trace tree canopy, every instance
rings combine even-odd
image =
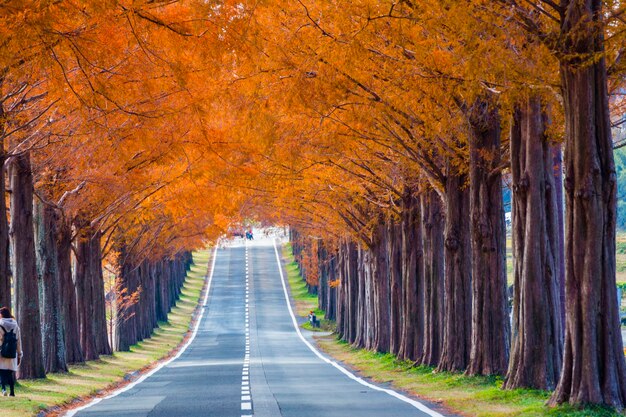
[[[550,172],[549,153],[565,144],[565,201],[568,213],[603,213],[590,228],[604,231],[601,237],[574,227],[575,215],[565,220],[572,235],[609,245],[614,236],[613,182],[624,192],[624,154],[618,151],[615,166],[604,141],[624,119],[626,8],[623,1],[459,1],[354,0],[272,2],[178,0],[41,1],[0,2],[0,134],[3,142],[1,162],[13,167],[11,184],[24,186],[20,172],[30,171],[35,201],[58,212],[69,229],[76,248],[96,237],[98,249],[112,265],[130,253],[136,266],[178,256],[215,240],[245,220],[287,224],[323,242],[311,257],[320,258],[324,249],[356,244],[375,252],[394,239],[399,242],[418,232],[402,225],[424,215],[426,251],[450,251],[447,266],[434,257],[424,264],[436,287],[439,271],[452,274],[453,265],[464,265],[445,291],[471,284],[474,301],[492,298],[491,310],[478,311],[474,302],[472,345],[454,360],[438,362],[439,350],[452,349],[437,321],[445,322],[443,310],[437,310],[438,290],[427,304],[426,332],[442,343],[425,343],[431,358],[423,361],[447,369],[468,368],[468,373],[505,373],[509,350],[498,345],[510,337],[505,309],[501,213],[503,183],[512,183],[513,202],[528,186],[528,175],[515,175],[520,137],[533,134],[551,147],[545,149],[545,172]],[[624,384],[603,397],[577,391],[562,380],[557,402],[604,402],[621,408],[626,400]],[[493,334],[480,333],[481,314],[496,317]],[[611,259],[600,258],[594,272],[610,277]],[[579,158],[583,144],[593,142],[590,166]],[[623,194],[617,200],[617,225],[625,227]],[[602,212],[578,202],[598,195]],[[17,225],[16,187],[9,220]],[[567,266],[551,267],[572,272],[575,259],[566,256]],[[550,204],[564,206],[562,196],[549,195]],[[490,350],[502,350],[502,356],[478,357]],[[558,381],[552,377],[538,388],[553,388]],[[597,253],[590,249],[573,248],[566,253]],[[9,236],[0,220],[0,242]],[[380,337],[370,347],[387,348]],[[566,333],[581,317],[569,320]],[[566,354],[578,349],[565,345]]]

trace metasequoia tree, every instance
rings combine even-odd
[[[431,189],[422,194],[422,214],[423,218],[422,225],[423,230],[424,274],[424,331],[425,349],[422,364],[433,366],[438,365],[441,354],[441,347],[443,339],[444,317],[444,258],[444,215],[441,200],[436,191]]]
[[[595,0],[586,2],[570,1],[562,3],[561,29],[564,40],[563,53],[560,64],[564,101],[566,130],[564,160],[565,173],[566,229],[566,303],[565,352],[561,377],[551,402],[558,403],[568,401],[572,403],[603,403],[622,409],[626,403],[626,368],[620,337],[620,328],[617,301],[614,295],[615,281],[615,244],[616,186],[608,103],[606,62],[604,57],[603,2]]]
[[[431,153],[427,139],[420,143],[425,123],[415,114],[427,107],[423,97],[418,94],[415,101],[407,100],[403,102],[389,100],[387,95],[397,96],[397,91],[411,91],[411,87],[403,85],[392,85],[379,80],[401,79],[381,70],[394,71],[398,66],[389,66],[390,62],[415,65],[414,57],[405,45],[404,53],[393,51],[398,45],[387,48],[381,42],[361,48],[363,53],[371,56],[371,63],[366,60],[369,71],[382,74],[374,79],[380,83],[364,81],[361,73],[354,72],[350,62],[359,56],[352,50],[341,51],[341,47],[335,48],[331,39],[350,35],[339,31],[330,32],[330,28],[345,24],[339,20],[323,27],[308,25],[312,34],[301,45],[288,45],[295,62],[310,53],[319,61],[307,68],[304,75],[299,75],[303,68],[293,63],[294,83],[310,84],[306,90],[308,94],[297,98],[311,117],[320,116],[325,128],[360,147],[365,152],[376,155],[387,155],[387,166],[400,162],[407,167],[407,172],[413,169],[426,169],[435,177],[439,187],[443,179],[441,163]],[[410,288],[417,288],[418,284],[407,281],[406,285],[400,286],[388,281],[392,288],[391,306],[392,316],[391,335],[396,334],[394,327],[398,320],[393,320],[393,311],[406,304],[406,311],[411,308],[415,311],[430,314],[431,308],[425,309],[418,301],[424,298],[421,291],[411,292]],[[378,183],[382,190],[395,188],[392,198],[399,202],[402,195],[398,186],[390,188],[380,179],[385,177],[384,171],[390,168],[372,170],[370,162],[356,162],[340,158],[335,164],[338,170],[350,170],[346,166],[353,163],[367,175],[357,174],[354,178]],[[423,271],[425,259],[430,266],[435,256],[439,256],[444,252],[429,244],[426,249],[433,251],[413,267],[407,270],[412,278],[419,281],[419,287],[425,290],[421,274],[414,276],[413,271]],[[430,321],[429,334],[438,335],[443,334],[443,321],[441,317]],[[404,259],[411,263],[413,248],[418,242],[410,241],[403,252]],[[443,292],[439,290],[432,293],[435,297],[429,300],[429,305],[443,305]],[[288,17],[292,19],[305,18],[302,7],[296,6]],[[402,297],[400,289],[408,288],[415,298],[402,302],[396,298]],[[439,357],[438,346],[435,353],[429,355],[428,363],[437,364]],[[323,54],[315,52],[310,46],[314,41],[323,45]],[[422,337],[421,333],[415,336],[421,342],[405,339],[406,343],[417,346],[421,344]],[[345,94],[337,94],[336,89],[337,82],[344,86]],[[387,204],[384,194],[375,197],[383,206]],[[440,345],[439,335],[428,339],[429,347],[431,338],[435,345]],[[444,282],[440,273],[439,278],[434,281],[435,289]],[[373,278],[381,281],[384,289],[387,285],[386,276]],[[404,103],[416,103],[418,108],[407,108]],[[364,104],[368,105],[367,112],[360,112]],[[435,270],[443,267],[443,261],[439,261]],[[369,273],[363,275],[366,282],[371,278]],[[355,31],[362,29],[361,24],[356,28],[348,28]],[[295,102],[289,101],[288,105],[292,110]],[[416,91],[423,92],[425,86],[420,86]],[[377,109],[372,118],[371,108]],[[358,161],[367,161],[361,155]],[[375,340],[379,336],[374,328]],[[373,149],[382,149],[377,154]],[[390,344],[395,350],[395,341]],[[377,42],[372,38],[366,42]],[[397,74],[405,67],[400,67]],[[294,97],[289,92],[287,97]],[[368,21],[364,15],[363,22]],[[443,222],[440,227],[443,233]],[[440,309],[436,316],[444,310]],[[317,91],[324,92],[318,95]]]
[[[73,362],[110,353],[104,321],[102,278],[103,232],[116,227],[123,218],[132,217],[134,209],[175,182],[164,180],[165,171],[148,169],[155,164],[179,164],[180,172],[185,172],[193,183],[209,181],[209,177],[193,174],[189,166],[203,158],[201,148],[215,140],[202,110],[193,106],[199,102],[184,85],[185,65],[190,74],[196,70],[190,64],[202,54],[191,56],[174,53],[177,48],[157,49],[149,40],[165,45],[187,37],[196,39],[198,45],[221,29],[206,30],[207,21],[202,19],[180,22],[180,17],[200,13],[206,17],[209,6],[199,1],[184,7],[135,3],[132,9],[86,2],[78,16],[72,5],[45,3],[22,4],[30,12],[21,16],[20,9],[1,8],[7,39],[1,58],[3,97],[2,140],[10,139],[10,157],[22,165],[23,156],[32,152],[40,178],[56,177],[51,191],[48,182],[38,193],[40,214],[37,225],[40,238],[37,244],[43,292],[43,309],[36,305],[37,297],[24,293],[22,288],[36,289],[32,286],[37,274],[23,272],[36,258],[21,241],[32,234],[32,217],[29,225],[27,208],[32,205],[32,184],[16,180],[20,176],[28,180],[31,173],[13,168],[14,179],[12,221],[17,251],[15,273],[18,305],[33,304],[28,315],[18,306],[18,319],[34,333],[28,337],[29,345],[37,346],[39,330],[33,321],[43,311],[45,339],[43,344],[49,370],[64,370],[63,361]],[[159,242],[168,252],[183,245],[196,245],[215,217],[199,212],[183,221],[169,217],[170,226],[177,226],[185,233],[162,238]],[[74,273],[78,298],[74,292],[70,263],[71,223],[76,227]],[[8,276],[0,266],[2,303],[11,304]],[[39,369],[37,352],[28,349],[22,369]],[[98,174],[108,169],[120,180],[101,188],[112,177]],[[183,134],[190,117],[195,119],[198,129]],[[69,327],[64,337],[62,323],[51,311],[57,311]],[[72,323],[80,323],[82,352],[77,343],[78,332]],[[186,149],[171,145],[185,136]],[[135,142],[133,146],[124,146],[124,139]],[[170,141],[161,140],[168,133],[173,134]],[[178,196],[168,204],[180,204]],[[206,69],[209,59],[203,59],[202,64]],[[92,152],[102,152],[98,160]],[[62,308],[56,303],[63,296]],[[43,376],[41,372],[33,372],[33,376]],[[54,240],[57,225],[59,238]]]
[[[471,110],[470,122],[472,126],[472,134],[469,141],[470,155],[470,205],[472,248],[473,259],[472,266],[472,341],[468,374],[502,374],[506,371],[508,363],[509,335],[509,320],[507,306],[505,251],[505,233],[500,164],[500,120],[493,98],[478,99]]]
[[[515,197],[512,201],[512,214],[515,218],[512,234],[514,257],[514,283],[513,324],[511,357],[504,388],[529,387],[554,390],[560,373],[563,350],[559,293],[558,289],[559,267],[558,210],[555,180],[553,169],[553,145],[547,136],[548,124],[546,113],[542,111],[541,97],[531,96],[522,102],[515,113],[510,135],[512,188]]]
[[[434,156],[431,145],[438,142],[441,119],[433,119],[433,106],[437,109],[447,107],[430,97],[445,94],[436,74],[441,74],[441,66],[447,62],[450,54],[437,54],[433,63],[430,55],[415,54],[411,37],[405,37],[404,44],[385,45],[380,39],[376,30],[386,31],[384,23],[378,26],[371,17],[394,18],[383,13],[389,11],[379,7],[381,17],[362,3],[349,10],[363,20],[349,28],[354,20],[342,20],[345,14],[339,14],[336,19],[327,19],[317,25],[307,24],[310,35],[300,45],[294,45],[293,38],[289,39],[289,49],[295,62],[308,54],[318,61],[307,69],[306,76],[292,78],[315,86],[306,90],[315,92],[303,98],[305,108],[314,108],[313,114],[322,115],[322,120],[331,122],[331,129],[351,140],[355,139],[373,149],[382,146],[401,156],[402,163],[427,172],[440,188],[445,188],[445,166],[440,155],[450,154],[448,149],[438,150],[439,156]],[[471,297],[466,297],[470,282],[468,272],[460,280],[448,280],[459,286],[457,302],[450,304],[456,308],[450,314],[457,312],[467,319],[467,309],[461,306],[469,306]],[[407,79],[398,74],[409,67],[416,68],[416,63],[423,74],[432,75],[432,81],[418,82],[412,79],[404,85],[392,81]],[[468,342],[469,328],[464,327],[465,332],[453,333],[454,329],[450,327],[449,346],[459,350],[467,363],[469,347],[454,342],[456,337]],[[353,70],[352,61],[359,57],[355,50],[371,58],[358,66],[378,75],[371,81]],[[467,250],[465,259],[469,260],[469,233],[460,238],[451,235],[450,247],[459,247],[459,241]],[[308,11],[297,5],[287,18],[306,20]],[[424,314],[440,314],[432,312],[430,305],[443,305],[443,291],[434,291],[439,296],[429,302]],[[443,319],[429,321],[437,327],[430,326],[428,334],[443,334]],[[344,87],[346,94],[339,95],[333,90],[340,81]],[[426,359],[431,364],[439,364],[438,352]],[[418,91],[414,100],[407,99],[407,91]],[[428,346],[432,347],[431,342],[441,345],[436,336],[427,340]],[[331,16],[330,10],[335,10],[337,4],[329,4],[326,16]],[[294,73],[305,70],[294,63]],[[390,96],[403,97],[404,101],[390,100]],[[502,321],[502,335],[506,334],[506,322]],[[431,239],[427,239],[426,250],[432,248]],[[319,90],[326,94],[318,98],[314,93]],[[458,184],[458,190],[469,189],[463,184]],[[450,365],[462,369],[465,363]],[[450,204],[450,213],[454,213],[455,204]],[[347,42],[332,42],[339,37]],[[362,30],[366,24],[375,29]],[[442,254],[443,250],[435,250],[432,254]],[[432,256],[423,258],[431,264]],[[457,222],[468,224],[461,217]],[[499,288],[500,299],[505,293]],[[461,128],[457,128],[460,135],[464,135]],[[412,18],[410,9],[406,18]],[[377,112],[371,117],[373,107]],[[367,115],[360,110],[367,108]],[[313,43],[320,45],[311,49]],[[343,46],[350,43],[351,49]],[[503,250],[497,254],[503,257]],[[310,62],[303,58],[305,65]],[[503,281],[502,273],[498,278]],[[455,169],[449,173],[455,175]],[[435,287],[442,282],[441,278]]]
[[[24,356],[30,358],[20,366],[19,374],[20,378],[40,378],[45,377],[44,355],[42,349],[42,340],[40,316],[40,301],[36,265],[33,219],[33,184],[29,151],[13,158],[9,173],[11,189],[11,237],[13,242],[14,258],[14,270],[16,297],[16,310],[21,323]]]
[[[541,2],[527,8],[513,2],[500,1],[520,27],[537,40],[546,43],[559,65],[565,124],[565,146],[564,161],[565,181],[565,294],[566,300],[563,368],[554,394],[549,402],[556,404],[567,402],[575,404],[593,403],[606,404],[620,409],[624,407],[626,396],[626,372],[620,337],[617,299],[614,295],[615,281],[615,237],[616,187],[611,135],[608,93],[607,57],[619,62],[623,52],[618,42],[622,39],[618,28],[624,6],[619,3],[590,0],[584,1]]]
[[[59,251],[61,246],[57,245],[62,219],[56,208],[41,201],[36,198],[34,208],[37,270],[39,279],[40,292],[42,296],[40,309],[41,325],[43,340],[45,367],[46,372],[62,372],[67,371],[66,336],[66,323],[73,321],[70,316],[65,315],[66,311],[63,307],[64,303],[74,301],[73,296],[67,300],[61,299],[65,295],[63,289],[64,283],[61,274],[67,272],[60,268],[59,262],[61,258]]]

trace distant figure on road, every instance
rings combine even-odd
[[[253,240],[253,235],[252,230],[248,230],[247,232],[246,230],[246,238],[249,240]]]
[[[2,395],[7,396],[6,386],[10,389],[10,396],[15,396],[15,373],[21,363],[23,354],[22,349],[20,331],[18,324],[7,307],[2,307],[0,310],[0,379],[2,390]]]

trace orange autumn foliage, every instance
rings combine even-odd
[[[23,2],[0,6],[0,37],[6,41],[1,53],[4,146],[9,155],[32,148],[38,193],[61,207],[68,218],[84,217],[107,234],[124,233],[147,257],[204,245],[246,218],[292,224],[335,242],[347,234],[367,243],[379,214],[393,219],[398,217],[400,199],[407,189],[418,193],[426,184],[440,190],[447,160],[460,173],[467,168],[468,105],[481,94],[493,95],[506,112],[529,90],[541,94],[550,105],[555,141],[562,137],[557,65],[547,44],[534,42],[516,26],[508,23],[505,9],[492,2],[379,2],[362,0],[318,2],[159,2],[143,1]],[[624,72],[619,59],[620,21],[615,20],[609,51],[617,75]],[[613,88],[622,85],[616,75]],[[548,16],[540,24],[550,25]]]

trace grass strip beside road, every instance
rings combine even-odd
[[[114,388],[125,380],[127,376],[148,367],[155,362],[170,355],[173,350],[177,348],[189,331],[193,313],[198,303],[205,281],[211,254],[210,249],[193,253],[193,264],[188,274],[179,300],[168,316],[168,322],[159,322],[159,327],[154,331],[152,337],[132,346],[129,352],[116,352],[112,355],[102,356],[99,360],[91,361],[77,365],[71,365],[68,373],[48,374],[47,378],[39,380],[21,380],[16,388],[16,397],[0,397],[0,416],[5,417],[30,416],[55,406],[63,406],[78,398],[84,398]]]
[[[574,409],[568,406],[549,408],[544,405],[551,394],[546,391],[521,389],[513,390],[502,390],[502,378],[497,376],[485,377],[469,377],[461,373],[435,372],[433,367],[415,366],[411,361],[401,361],[391,354],[377,353],[363,349],[355,348],[345,342],[338,340],[336,334],[315,336],[319,348],[327,354],[362,376],[379,384],[391,384],[392,388],[440,405],[456,414],[479,417],[555,417],[560,416],[583,417],[616,417],[622,415],[611,409],[603,408]],[[320,318],[324,312],[318,309],[317,296],[309,294],[298,267],[293,258],[291,246],[287,243],[283,248],[283,257],[285,262],[292,297],[296,305],[297,315],[305,316],[313,309]],[[331,330],[333,323],[327,322],[325,326]]]
[[[394,389],[406,392],[434,403],[440,404],[452,413],[468,416],[485,417],[511,417],[515,416],[534,417],[555,417],[560,416],[583,417],[616,417],[621,415],[613,410],[605,408],[596,408],[574,409],[568,406],[549,408],[544,405],[551,394],[546,391],[522,389],[512,390],[501,390],[502,378],[494,376],[488,377],[469,377],[460,373],[434,372],[432,367],[415,366],[409,361],[401,361],[391,354],[376,353],[363,349],[354,348],[345,342],[336,339],[336,335],[315,337],[319,347],[326,353],[358,373],[361,376],[382,384],[390,383]]]

